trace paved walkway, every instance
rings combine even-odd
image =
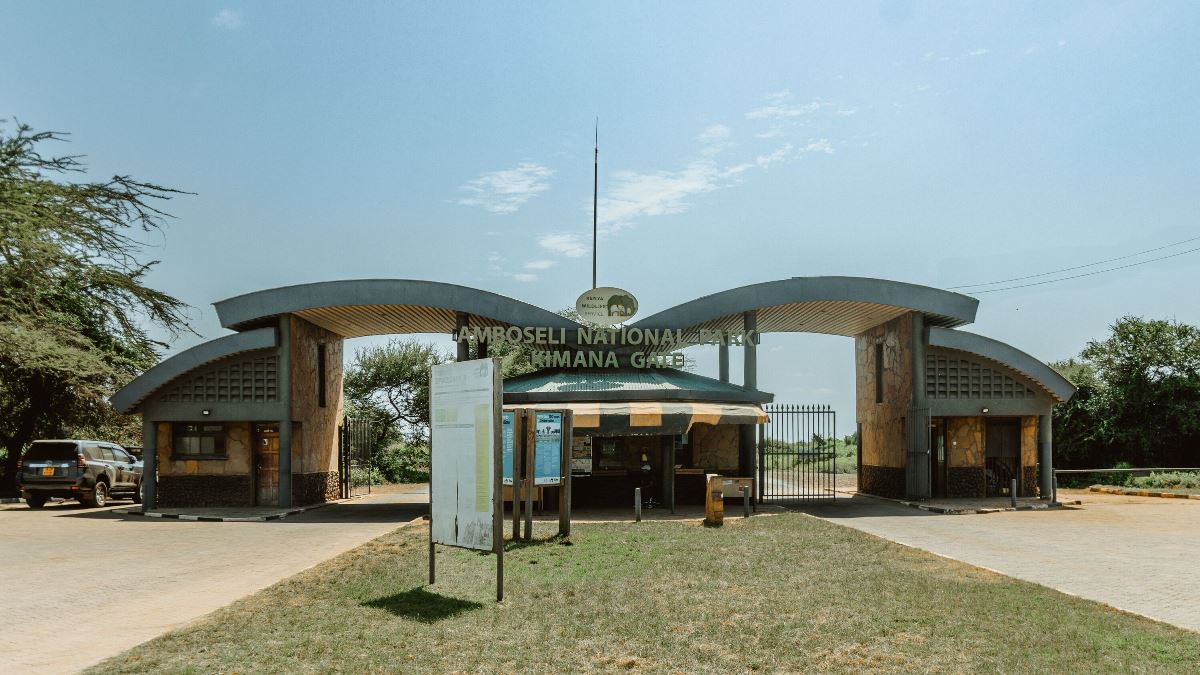
[[[194,620],[229,603],[381,535],[425,513],[424,496],[391,493],[334,504],[280,520],[258,523],[182,521],[119,515],[112,511],[130,506],[123,502],[106,509],[84,509],[73,502],[49,505],[41,511],[15,504],[0,506],[0,614],[6,621],[0,636],[0,673],[51,673],[74,672]]]
[[[1200,630],[1200,501],[1106,495],[1081,491],[1059,490],[1060,498],[1080,499],[1083,505],[1059,510],[1020,511],[969,515],[938,515],[892,503],[857,497],[829,507],[815,507],[804,510],[823,519],[908,545],[1196,631]]]

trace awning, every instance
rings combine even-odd
[[[581,402],[506,404],[503,409],[572,410],[575,433],[585,435],[673,435],[687,433],[694,424],[764,424],[768,422],[768,415],[757,404],[653,401],[619,403]]]

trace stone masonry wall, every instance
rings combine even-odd
[[[338,431],[343,415],[342,389],[343,385],[343,337],[297,317],[291,316],[291,332],[293,421],[297,423],[293,439],[293,484],[300,474],[336,472]],[[318,347],[323,343],[326,347],[326,407],[319,406]]]
[[[903,421],[912,397],[912,351],[913,319],[910,313],[887,322],[855,337],[856,375],[856,406],[857,420],[862,428],[862,461],[864,465],[901,468],[906,464],[905,434]],[[883,344],[883,403],[876,403],[875,360],[875,344]]]
[[[186,507],[246,507],[254,505],[253,485],[252,478],[248,474],[238,475],[159,475],[157,487],[157,506],[161,508]]]
[[[735,425],[723,425],[695,424],[692,429],[693,455],[693,465],[701,468],[734,471],[738,469],[739,449],[739,427]]]
[[[1033,497],[1038,495],[1038,442],[1037,438],[1038,416],[1024,416],[1021,418],[1020,457],[1021,471],[1019,493],[1021,497]]]

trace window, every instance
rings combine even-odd
[[[875,371],[875,399],[877,404],[883,403],[884,397],[884,385],[883,381],[884,367],[884,346],[881,342],[875,344],[875,357],[874,361]]]
[[[133,463],[135,460],[123,450],[115,447],[111,449],[115,461],[123,463]]]
[[[106,446],[97,446],[95,449],[99,459],[106,461],[115,461],[112,449]]]
[[[318,387],[318,405],[323,408],[326,407],[326,345],[323,343],[318,345],[317,355]]]
[[[224,424],[178,423],[173,426],[173,455],[178,456],[225,457],[225,429]]]

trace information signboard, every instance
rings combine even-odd
[[[516,418],[516,413],[509,411],[502,413],[502,439],[503,485],[512,485],[514,472],[514,457]]]
[[[535,472],[534,481],[535,485],[559,485],[562,481],[563,431],[563,414],[559,412],[537,412],[535,430]]]
[[[496,505],[500,431],[498,380],[496,365],[490,358],[433,366],[431,378],[431,538],[432,543],[489,551],[496,549],[497,533]]]

